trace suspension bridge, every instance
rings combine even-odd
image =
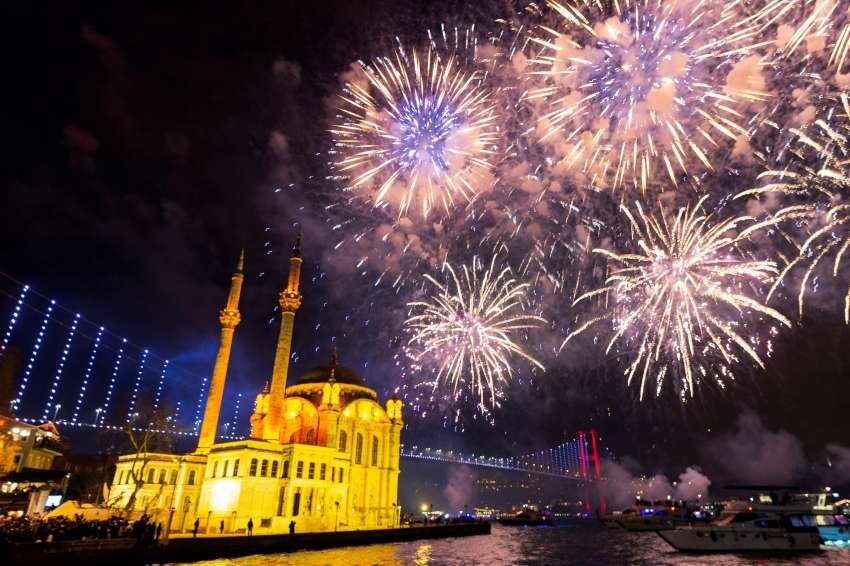
[[[194,374],[158,355],[149,348],[139,346],[26,285],[0,273],[0,323],[4,311],[8,312],[0,341],[0,379],[11,385],[11,409],[19,420],[34,423],[51,421],[65,430],[94,431],[150,430],[179,437],[197,437],[200,426],[209,378]],[[403,444],[400,455],[407,459],[465,465],[563,478],[580,482],[600,479],[599,440],[597,430],[578,431],[572,440],[551,448],[518,456],[498,457]],[[247,437],[249,403],[243,403],[242,393],[226,396],[218,438],[233,440]],[[155,426],[143,419],[151,412],[165,413]]]

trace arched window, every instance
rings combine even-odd
[[[341,452],[345,452],[347,448],[347,435],[346,431],[340,431],[339,442],[339,451]]]
[[[296,467],[296,478],[303,478],[304,461],[298,461]]]
[[[154,483],[155,475],[155,469],[151,468],[148,473],[147,483]]]
[[[232,473],[233,477],[238,476],[239,469],[240,459],[237,458],[234,462],[234,464]]]
[[[222,477],[227,477],[229,473],[230,465],[230,461],[225,459],[222,473]]]
[[[126,470],[119,472],[118,477],[117,484],[123,484],[125,483],[126,475],[127,475]]]
[[[315,462],[311,462],[309,463],[308,472],[308,479],[314,479],[315,475]]]
[[[261,465],[260,475],[265,478],[268,474],[268,460],[264,459],[263,458]]]
[[[362,464],[363,440],[363,435],[358,432],[356,436],[355,453],[355,464]]]
[[[213,478],[215,478],[217,474],[218,468],[218,461],[213,462],[213,466],[211,476]]]
[[[290,464],[289,460],[285,460],[283,463],[283,467],[281,477],[286,480],[289,476],[289,472]]]
[[[320,464],[319,479],[321,480],[325,480],[326,478],[326,472],[327,466],[324,462]]]
[[[371,453],[371,465],[374,467],[378,466],[379,446],[379,442],[377,437],[373,436],[372,442]]]
[[[257,474],[257,466],[258,462],[256,458],[252,458],[251,461],[249,471],[249,475],[252,476],[256,476]]]
[[[170,475],[170,482],[168,482],[172,485],[176,485],[178,476],[178,471],[173,469]]]
[[[271,469],[271,477],[277,477],[278,467],[279,466],[278,461],[276,461],[276,460],[272,462]]]
[[[187,483],[187,485],[195,485],[196,471],[192,469],[189,473],[189,477]]]

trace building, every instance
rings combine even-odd
[[[215,438],[233,335],[241,319],[238,306],[242,286],[244,255],[240,259],[225,307],[220,313],[221,337],[196,450],[190,454],[148,453],[129,454],[119,457],[109,499],[115,506],[153,514],[173,531],[190,530],[197,518],[202,531],[244,532],[250,520],[256,533],[287,533],[292,520],[300,532],[393,527],[399,523],[398,487],[402,402],[394,397],[381,406],[375,393],[354,371],[341,365],[334,350],[329,364],[312,369],[287,386],[295,314],[301,305],[300,272],[302,261],[299,236],[291,256],[289,275],[284,289],[280,294],[281,322],[271,379],[256,399],[249,439],[216,443]]]
[[[29,424],[6,416],[0,416],[0,512],[23,511],[30,513],[42,513],[45,508],[59,503],[50,499],[51,494],[64,492],[67,477],[66,471],[54,469],[55,459],[62,457],[64,451],[58,431],[52,422],[48,422],[38,425]]]

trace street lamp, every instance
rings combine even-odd
[[[55,403],[55,408],[53,420],[55,422],[57,418],[58,412],[62,405],[57,403],[56,405]]]

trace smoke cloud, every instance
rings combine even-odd
[[[463,465],[461,466],[454,466],[450,469],[446,486],[443,491],[451,507],[450,511],[454,512],[458,510],[463,509],[465,505],[472,505],[477,494],[475,483],[478,474],[469,466]]]

